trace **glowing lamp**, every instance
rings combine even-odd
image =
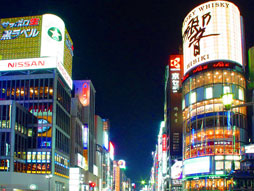
[[[226,110],[229,110],[231,107],[233,100],[233,94],[231,93],[227,93],[222,96],[223,104]]]
[[[95,182],[91,182],[90,184],[89,182],[89,186],[93,188],[94,186],[95,188],[96,184]]]

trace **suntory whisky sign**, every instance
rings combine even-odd
[[[231,61],[236,63],[242,66],[242,51],[241,32],[241,28],[240,13],[238,8],[233,4],[227,1],[211,1],[200,5],[194,9],[188,14],[184,20],[183,24],[182,33],[183,41],[184,63],[184,75],[189,71],[202,64],[213,61]]]

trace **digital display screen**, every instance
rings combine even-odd
[[[40,44],[42,20],[42,16],[31,16],[27,17],[23,17],[9,18],[0,19],[0,60],[16,59],[27,58],[35,58],[40,57]]]
[[[184,174],[187,175],[195,174],[206,173],[210,173],[211,165],[210,160],[210,156],[205,156],[207,157],[201,157],[190,159],[185,160],[184,163]]]

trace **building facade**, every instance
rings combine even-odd
[[[167,148],[164,149],[167,153],[167,164],[169,165],[162,167],[167,170],[164,173],[164,177],[166,181],[165,189],[170,190],[181,190],[182,188],[181,175],[177,176],[173,176],[177,171],[173,168],[173,173],[171,170],[174,165],[180,161],[182,161],[182,151],[183,153],[182,144],[182,132],[183,134],[182,125],[182,98],[181,85],[181,81],[183,77],[183,55],[170,55],[169,62],[166,68],[165,80],[165,108],[164,115],[166,139],[167,143]]]
[[[13,184],[18,179],[11,179],[6,182],[3,178],[4,174],[0,173],[0,184],[8,184],[7,188],[12,186],[13,188],[20,189],[29,188],[30,179],[38,179],[39,182],[49,182],[49,184],[41,184],[35,185],[38,190],[61,190],[68,189],[70,150],[70,124],[71,94],[72,82],[71,77],[73,49],[72,42],[63,22],[59,17],[49,14],[44,15],[15,18],[1,19],[1,23],[0,68],[1,77],[0,80],[0,86],[1,90],[0,95],[0,100],[14,100],[24,107],[38,119],[36,143],[36,148],[32,151],[27,150],[23,152],[25,165],[24,172],[30,174],[25,181],[24,178],[21,186]],[[45,175],[50,175],[47,180]],[[9,175],[12,176],[11,170]]]
[[[232,105],[236,106],[240,104],[244,104],[246,100],[246,83],[243,59],[242,32],[242,24],[239,9],[232,3],[225,1],[211,1],[200,5],[191,11],[184,20],[182,32],[183,36],[184,70],[184,77],[182,86],[183,104],[183,158],[184,190],[227,190],[232,188],[233,180],[229,178],[231,169],[240,169],[240,147],[247,143],[247,136],[246,107],[235,107],[226,111],[222,101],[223,94],[229,94],[233,95],[233,100]]]

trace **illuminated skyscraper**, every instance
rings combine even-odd
[[[242,24],[239,10],[234,4],[227,1],[211,1],[200,5],[191,11],[184,20],[182,32],[183,38],[184,68],[184,78],[182,86],[183,102],[183,132],[184,186],[185,190],[199,190],[203,189],[212,190],[228,190],[234,182],[229,177],[231,170],[240,168],[240,147],[247,143],[246,107],[236,107],[229,110],[225,110],[221,98],[223,94],[233,93],[233,101],[232,105],[237,105],[245,103],[246,80],[244,74],[245,63],[243,62],[242,29]]]
[[[39,190],[59,190],[68,189],[70,145],[70,119],[72,79],[71,80],[73,48],[72,42],[63,22],[59,17],[51,14],[43,14],[45,15],[14,18],[0,19],[0,76],[0,100],[14,100],[24,107],[38,119],[38,127],[35,135],[36,139],[35,147],[31,148],[24,146],[20,151],[9,153],[0,153],[0,170],[5,172],[0,172],[0,184],[7,188],[28,189],[31,184]],[[6,166],[6,162],[2,163],[3,160],[8,160],[9,156],[14,163],[8,163],[15,166]],[[31,136],[31,131],[23,131],[22,137]],[[3,113],[0,113],[0,122],[6,119],[1,118]],[[1,126],[0,130],[7,130],[5,126]],[[1,148],[5,143],[0,141]],[[15,127],[12,131],[20,131]],[[48,180],[45,175],[46,175],[50,175]],[[17,143],[20,142],[16,136]],[[10,112],[10,108],[5,112]],[[0,132],[0,137],[4,135]],[[25,140],[23,145],[27,144]],[[24,174],[30,174],[29,176]]]

